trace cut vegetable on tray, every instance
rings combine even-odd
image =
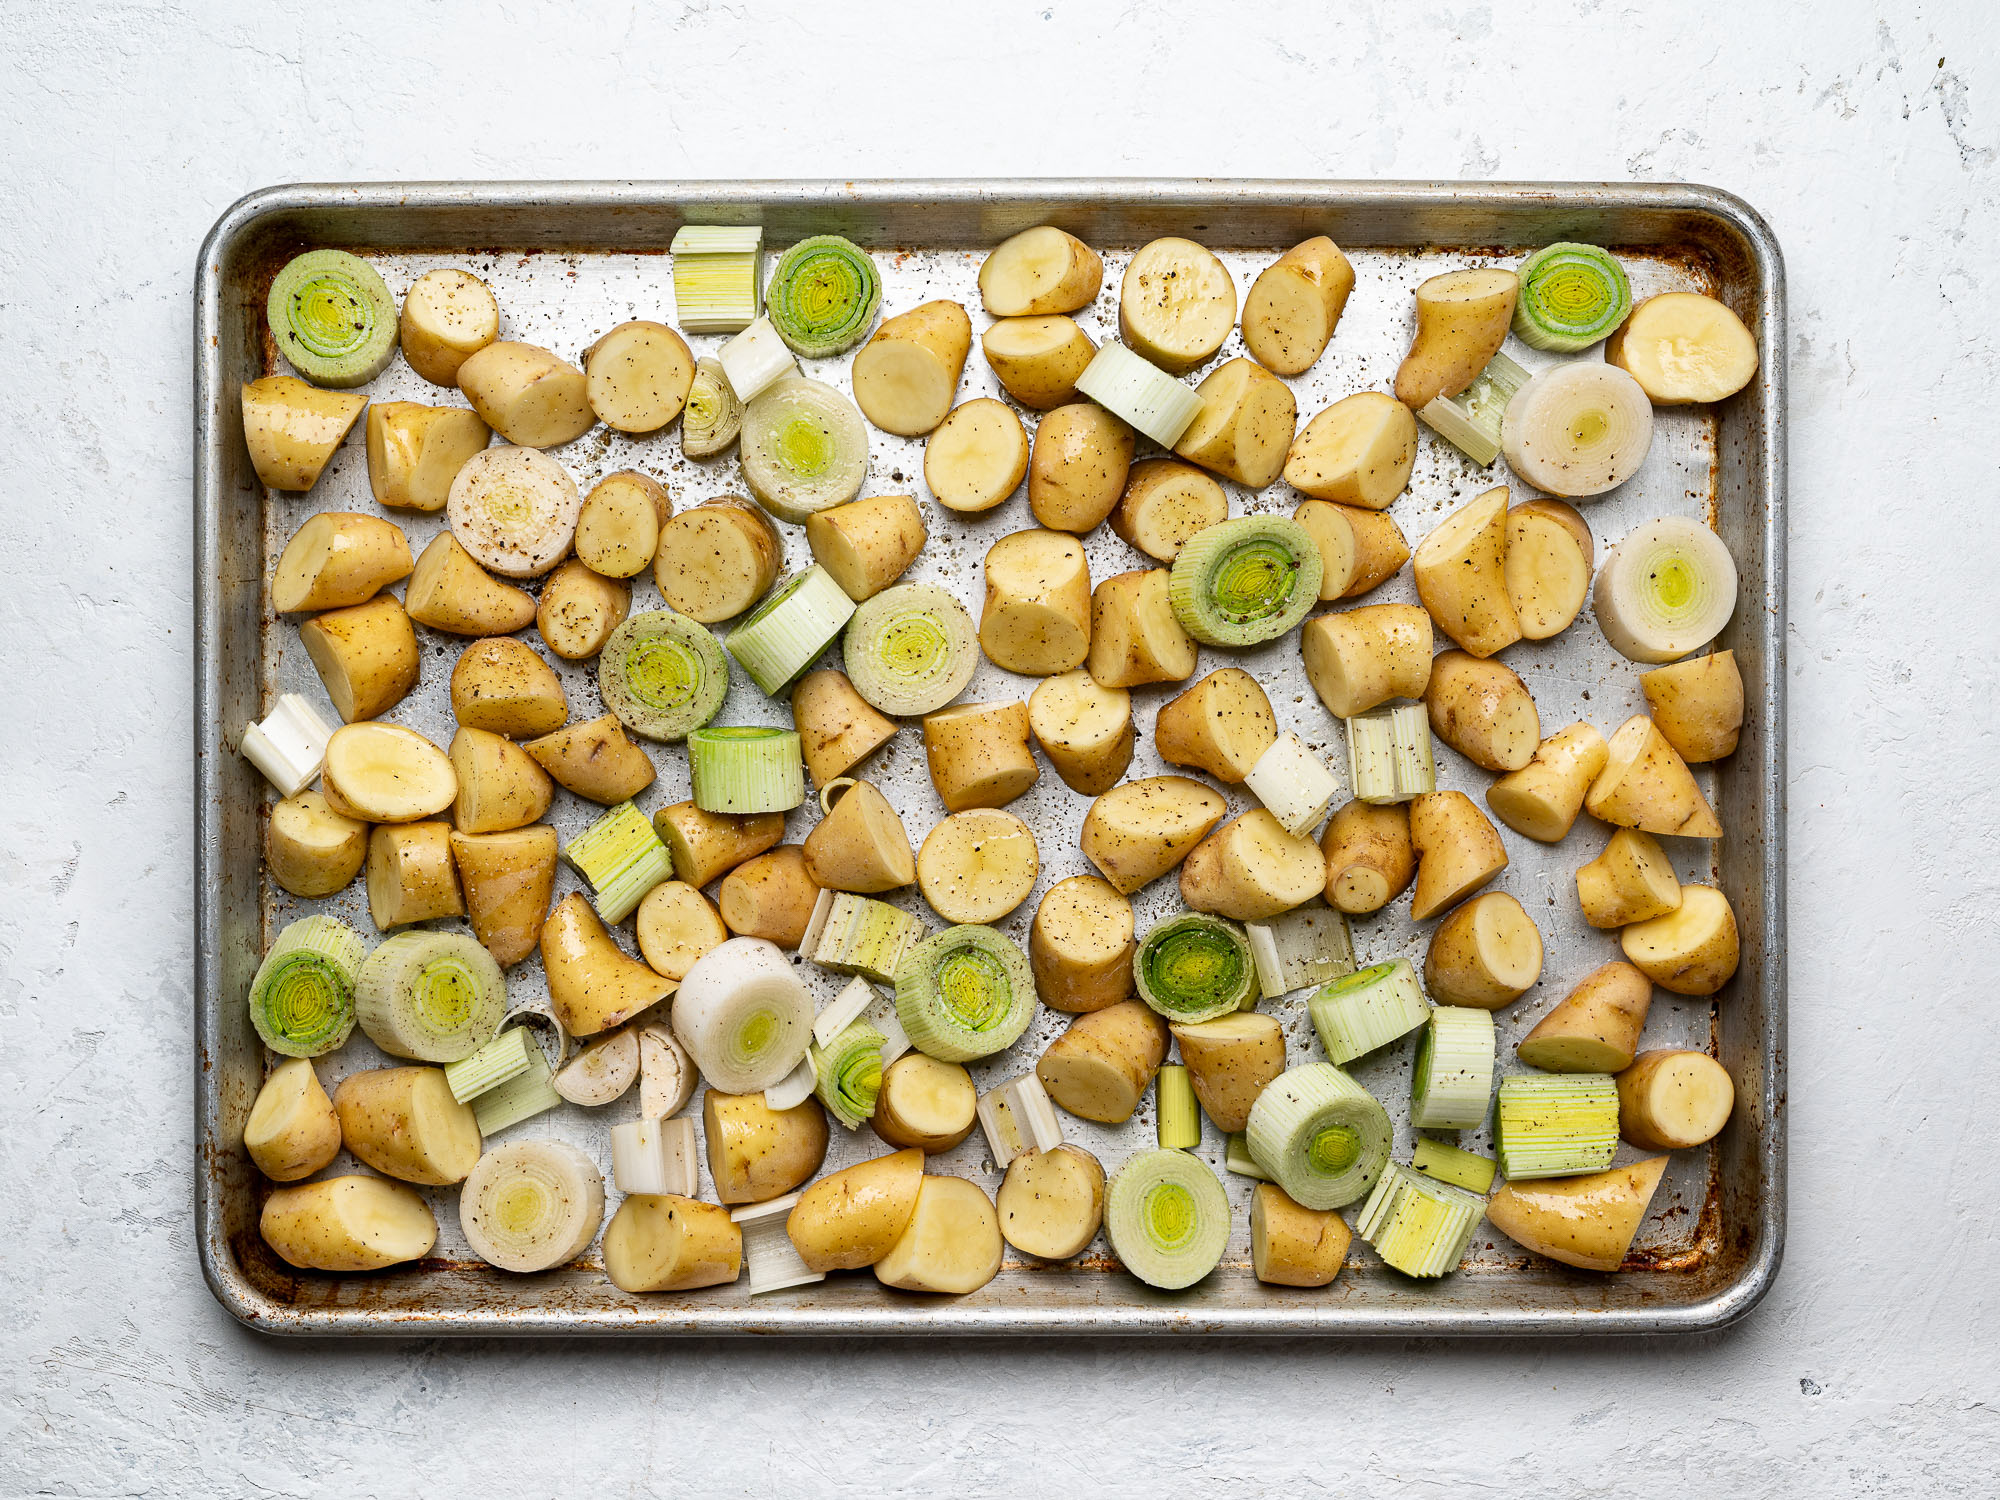
[[[1542,1258],[1598,1274],[1631,1265],[1669,1154],[1715,1149],[1753,1097],[1754,1061],[1710,1046],[1710,1002],[1765,956],[1738,889],[1677,839],[1729,839],[1713,769],[1764,727],[1731,545],[1755,517],[1698,514],[1677,470],[1648,459],[1757,375],[1753,331],[1683,274],[1581,242],[1384,260],[1322,234],[1245,249],[1175,233],[1107,247],[1026,217],[935,278],[869,238],[866,214],[815,224],[685,224],[609,316],[578,291],[523,308],[504,260],[463,268],[312,247],[283,265],[264,297],[269,370],[231,394],[267,512],[265,625],[299,637],[272,704],[243,720],[244,784],[272,790],[262,834],[269,939],[229,1004],[268,1062],[242,1131],[270,1251],[304,1272],[503,1277],[601,1265],[620,1309],[678,1317],[703,1301],[826,1309],[848,1294],[1012,1306],[1026,1265],[1074,1278],[1130,1273],[1093,1297],[1221,1302],[1225,1283],[1293,1308],[1453,1274],[1495,1229]],[[1617,489],[1624,518],[1602,542],[1579,503]],[[344,1149],[374,1174],[325,1176]],[[365,458],[340,451],[365,409]]]

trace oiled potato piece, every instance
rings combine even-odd
[[[1281,376],[1301,375],[1315,363],[1331,338],[1356,279],[1351,264],[1330,238],[1318,235],[1291,248],[1258,275],[1244,301],[1242,321],[1245,346],[1262,365]]]
[[[1416,331],[1411,349],[1398,369],[1395,381],[1395,397],[1414,412],[1436,398],[1454,396],[1467,389],[1502,346],[1509,330],[1519,288],[1518,276],[1510,270],[1472,269],[1442,274],[1420,284],[1415,293]]]
[[[1200,1023],[1171,1022],[1170,1027],[1201,1108],[1220,1131],[1239,1132],[1246,1128],[1252,1105],[1265,1086],[1285,1070],[1285,1051],[1282,1031],[1275,1017],[1247,1010]]]
[[[997,317],[1069,313],[1089,306],[1098,294],[1102,279],[1102,259],[1079,239],[1054,226],[1038,226],[1012,236],[988,254],[978,276],[981,299],[986,311]]]
[[[803,938],[821,887],[811,878],[801,846],[782,845],[737,865],[724,877],[717,896],[717,906],[726,925],[734,935],[765,938],[788,951],[795,950]]]
[[[1379,805],[1350,800],[1334,813],[1320,841],[1326,869],[1325,900],[1336,909],[1354,916],[1378,911],[1406,889],[1415,874],[1416,860],[1410,837],[1408,807],[1402,803]]]
[[[1534,701],[1522,679],[1505,665],[1454,650],[1441,653],[1434,659],[1425,695],[1430,725],[1436,736],[1482,769],[1497,772],[1519,771],[1532,761],[1541,742],[1540,725]]]
[[[461,654],[451,676],[450,695],[453,712],[459,724],[518,739],[543,736],[561,727],[568,717],[568,706],[560,678],[525,642],[510,638],[493,638],[473,642]]]
[[[1735,972],[1739,961],[1739,934],[1732,908],[1721,891],[1706,885],[1682,885],[1680,904],[1674,911],[1624,928],[1619,939],[1626,957],[1658,986],[1678,994],[1705,996],[1717,993]]]
[[[393,595],[381,594],[367,602],[316,616],[299,627],[300,638],[337,712],[345,723],[375,719],[400,702],[419,681],[420,659],[414,629],[401,603]]]
[[[1535,500],[1513,507],[1507,514],[1507,536],[1503,572],[1507,593],[1525,639],[1543,641],[1569,627],[1581,610],[1590,589],[1594,548],[1590,530],[1574,508],[1559,500]]]
[[[1600,1172],[1573,1177],[1503,1183],[1487,1202],[1487,1217],[1493,1226],[1531,1251],[1584,1270],[1617,1272],[1640,1226],[1669,1159],[1661,1156]]]
[[[1171,764],[1196,767],[1227,784],[1241,784],[1262,755],[1277,738],[1277,725],[1268,697],[1253,677],[1238,667],[1215,670],[1160,709],[1155,722],[1155,744],[1162,759]]]
[[[1093,402],[1076,402],[1056,408],[1041,419],[1034,434],[1028,483],[1029,508],[1039,524],[1052,530],[1085,533],[1097,526],[1118,504],[1128,478],[1134,447],[1134,433],[1123,421]]]
[[[582,661],[598,655],[611,634],[625,620],[630,608],[630,587],[618,579],[602,576],[573,558],[557,568],[544,585],[536,616],[538,631],[553,654],[568,661]]]
[[[366,852],[368,824],[332,811],[320,791],[309,788],[272,806],[266,837],[266,868],[273,880],[289,893],[304,897],[320,897],[344,889],[359,871]]]
[[[1653,985],[1646,975],[1631,964],[1613,961],[1593,970],[1519,1042],[1516,1053],[1524,1064],[1550,1072],[1617,1073],[1632,1063],[1651,1003]]]
[[[621,1290],[631,1293],[689,1290],[736,1282],[741,1270],[741,1232],[725,1208],[680,1195],[626,1195],[602,1237],[606,1274]]]
[[[905,826],[885,796],[871,784],[857,781],[846,785],[802,846],[807,874],[820,888],[872,895],[908,885],[918,877]]]
[[[1269,810],[1258,807],[1212,832],[1181,865],[1180,884],[1183,902],[1190,910],[1211,912],[1240,921],[1259,921],[1304,903],[1322,891],[1325,881],[1323,856],[1310,837],[1288,833]]]
[[[1205,377],[1196,389],[1204,404],[1173,449],[1177,455],[1255,490],[1274,482],[1284,467],[1296,427],[1297,407],[1290,388],[1252,359],[1238,358],[1229,360]]]
[[[1701,838],[1719,838],[1723,827],[1697,785],[1690,769],[1649,718],[1639,715],[1627,720],[1608,742],[1606,764],[1586,794],[1586,807],[1593,816],[1612,824],[1649,833]]]
[[[1410,842],[1419,860],[1412,901],[1411,919],[1421,921],[1448,909],[1496,876],[1509,860],[1496,830],[1463,792],[1444,791],[1418,795],[1409,805]]]
[[[1251,1211],[1252,1259],[1255,1278],[1268,1284],[1309,1287],[1324,1286],[1334,1280],[1343,1266],[1352,1235],[1336,1211],[1307,1209],[1290,1198],[1275,1182],[1260,1182],[1253,1188]]]
[[[1168,1041],[1166,1022],[1138,1000],[1127,1000],[1078,1016],[1063,1034],[1052,1041],[1036,1065],[1036,1073],[1052,1101],[1074,1115],[1101,1123],[1120,1124],[1130,1118],[1164,1060]]]
[[[950,412],[971,341],[971,322],[963,306],[950,300],[934,300],[884,321],[868,343],[854,356],[851,374],[855,403],[872,424],[885,431],[910,438],[932,431]]]
[[[454,831],[449,842],[463,891],[466,909],[475,936],[504,968],[520,961],[536,950],[553,892],[559,843],[556,831],[545,824],[478,836]]]
[[[335,609],[364,603],[384,587],[410,574],[414,564],[408,541],[400,527],[378,517],[348,512],[322,512],[307,519],[286,543],[271,580],[272,607],[280,613]]]
[[[1553,843],[1566,837],[1583,805],[1587,790],[1606,763],[1609,751],[1601,734],[1589,723],[1579,722],[1542,741],[1527,764],[1496,781],[1486,792],[1486,800],[1495,815],[1512,830],[1539,841]]]
[[[1047,1151],[1027,1151],[1013,1158],[999,1190],[996,1203],[1002,1237],[1017,1249],[1043,1260],[1063,1260],[1081,1253],[1095,1236],[1101,1223],[1105,1177],[1098,1159],[1080,1147],[1065,1143]]]
[[[1039,777],[1039,770],[1029,745],[1029,712],[1025,702],[958,704],[926,716],[922,723],[930,778],[949,812],[1001,807],[1027,791]]]
[[[1641,1149],[1662,1150],[1689,1149],[1706,1143],[1722,1131],[1734,1107],[1734,1087],[1727,1070],[1704,1052],[1664,1049],[1641,1053],[1618,1077],[1621,1137]]]
[[[613,327],[585,352],[586,398],[591,412],[607,426],[624,433],[649,433],[664,428],[681,414],[694,379],[694,359],[684,340],[671,328],[655,321],[635,320]]]
[[[579,511],[574,541],[577,559],[592,572],[612,580],[636,577],[654,563],[661,529],[672,516],[671,498],[665,487],[649,476],[635,471],[618,471],[599,481],[587,494]]]
[[[463,914],[465,909],[450,843],[452,827],[440,820],[378,825],[369,834],[367,886],[371,918],[378,930],[385,932],[412,923]]]
[[[1632,374],[1654,405],[1668,406],[1719,401],[1744,388],[1759,367],[1756,341],[1741,319],[1720,300],[1695,293],[1673,291],[1641,300],[1605,344],[1605,361]]]
[[[1091,622],[1091,591],[1087,560],[1081,542],[1065,532],[1032,529],[1003,537],[988,550],[984,562],[985,595],[979,626],[979,642],[988,658],[1003,669],[1029,676],[1052,676],[1082,666],[1088,652]]]
[[[976,398],[955,408],[928,438],[924,458],[924,480],[939,503],[960,513],[976,513],[991,509],[1010,497],[1027,473],[1030,451],[1028,439],[1018,416],[1003,403],[989,398]]]
[[[1585,920],[1599,929],[1617,928],[1675,911],[1681,903],[1681,887],[1668,857],[1653,836],[1631,829],[1619,829],[1598,858],[1579,868],[1575,879]]]
[[[614,1028],[668,996],[677,985],[622,951],[580,892],[573,891],[564,896],[542,925],[539,943],[552,1009],[566,1030],[574,1037],[587,1037]]]
[[[653,819],[657,835],[669,846],[676,877],[699,889],[758,854],[782,842],[785,820],[782,812],[738,815],[705,812],[688,800],[656,811]]]
[[[1135,921],[1130,902],[1111,884],[1095,876],[1079,875],[1058,882],[1043,895],[1030,930],[1029,953],[1039,999],[1054,1010],[1085,1014],[1124,1000],[1133,993],[1132,960],[1136,950]]]
[[[1220,794],[1189,777],[1159,776],[1125,783],[1096,798],[1085,817],[1080,837],[1081,849],[1114,888],[1127,896],[1176,867],[1221,819],[1227,806]]]
[[[418,278],[404,298],[399,320],[400,347],[412,369],[425,380],[436,385],[452,386],[465,359],[497,340],[499,320],[497,302],[483,280],[459,268],[440,268]]]
[[[378,1177],[351,1175],[279,1188],[265,1201],[258,1227],[263,1240],[286,1262],[302,1269],[336,1272],[369,1271],[427,1256],[436,1241],[436,1222],[425,1200],[408,1186]]]
[[[329,808],[340,815],[376,823],[405,823],[432,816],[450,806],[456,795],[456,778],[446,752],[421,735],[400,725],[366,721],[342,726],[329,738],[322,775],[322,790]]]
[[[1191,240],[1169,236],[1149,242],[1132,257],[1121,284],[1119,310],[1120,335],[1128,347],[1169,373],[1178,376],[1205,362],[1220,348],[1234,326],[1238,299],[1229,272],[1213,253]]]
[[[1198,658],[1198,646],[1181,626],[1170,604],[1167,569],[1134,570],[1104,579],[1093,592],[1090,643],[1087,661],[1090,674],[1101,687],[1124,687],[1184,679],[1193,674]]]
[[[271,376],[243,385],[241,392],[242,420],[246,444],[260,482],[273,489],[298,492],[310,490],[368,403],[365,394],[320,389],[292,376]]]
[[[703,1131],[708,1163],[718,1199],[723,1204],[759,1203],[784,1194],[812,1177],[824,1159],[828,1138],[827,1118],[817,1099],[809,1098],[788,1110],[774,1111],[766,1106],[763,1094],[728,1095],[711,1088],[703,1098]]]
[[[364,428],[370,488],[379,505],[429,512],[444,510],[453,479],[466,462],[490,443],[491,431],[475,412],[465,408],[424,405],[410,402],[380,402],[369,405]]]
[[[258,1170],[275,1182],[291,1182],[307,1177],[327,1166],[341,1150],[341,1132],[337,1112],[320,1084],[310,1058],[287,1058],[274,1068],[258,1092],[244,1130],[244,1147]]]
[[[783,555],[782,543],[772,522],[747,500],[727,497],[706,502],[676,515],[662,528],[654,563],[655,582],[668,606],[702,624],[715,624],[744,612],[764,596],[775,582]]]
[[[1031,829],[1014,814],[996,808],[976,808],[949,816],[927,834],[917,856],[917,878],[926,900],[946,921],[957,924],[993,924],[1026,899],[1039,875],[1039,853]]]
[[[1425,988],[1435,1003],[1498,1010],[1514,1002],[1539,980],[1545,951],[1538,929],[1516,898],[1506,892],[1486,892],[1458,906],[1433,931],[1424,966]]]
[[[1318,500],[1303,501],[1293,516],[1315,539],[1322,556],[1321,599],[1359,597],[1394,576],[1411,555],[1407,540],[1396,522],[1385,512],[1371,511]]]
[[[569,725],[524,743],[523,748],[563,787],[590,801],[610,806],[630,799],[652,783],[657,774],[649,755],[629,738],[614,715],[606,714],[596,719]]]
[[[1340,719],[1353,717],[1396,698],[1421,698],[1426,692],[1432,668],[1433,635],[1430,616],[1419,607],[1401,603],[1372,605],[1324,615],[1309,621],[1301,631],[1302,656],[1308,677],[1326,709]]]
[[[844,674],[829,668],[807,674],[792,691],[791,705],[806,767],[816,789],[846,774],[892,737],[898,726],[864,701]]]
[[[1129,765],[1135,742],[1130,693],[1122,687],[1101,687],[1087,671],[1077,670],[1045,679],[1031,695],[1028,704],[1030,730],[1045,756],[1069,789],[1089,796],[1101,795],[1117,783]]]
[[[635,935],[642,959],[656,972],[677,982],[684,978],[697,959],[729,939],[730,933],[717,908],[694,887],[674,879],[654,887],[642,900],[635,914]]]
[[[444,632],[472,636],[508,636],[534,621],[537,607],[534,596],[489,574],[448,530],[439,532],[418,558],[406,589],[406,608],[411,620]]]
[[[1198,468],[1171,458],[1151,458],[1132,465],[1123,495],[1109,517],[1112,530],[1128,544],[1158,561],[1172,563],[1184,543],[1195,533],[1227,518],[1227,497],[1218,481]]]
[[[812,1184],[802,1194],[786,1219],[787,1234],[808,1269],[819,1272],[862,1268],[876,1263],[891,1251],[912,1222],[924,1177],[925,1154],[919,1149],[905,1149],[847,1167]]]
[[[509,444],[540,449],[563,445],[583,435],[596,421],[589,402],[586,374],[545,348],[521,342],[502,341],[489,344],[466,358],[457,371],[456,382],[480,417]]]
[[[901,1056],[885,1070],[876,1112],[869,1124],[886,1143],[936,1154],[953,1149],[969,1135],[976,1122],[977,1091],[966,1069],[960,1064],[944,1062],[914,1050]]]
[[[811,514],[806,521],[807,540],[815,559],[856,603],[863,602],[899,579],[923,548],[928,535],[917,502],[909,495],[884,495],[867,497]]]
[[[1507,543],[1507,491],[1503,486],[1486,492],[1452,513],[1420,543],[1414,555],[1413,566],[1419,597],[1439,629],[1464,651],[1484,659],[1523,637],[1507,588],[1504,565]]]
[[[478,1159],[483,1142],[471,1108],[454,1098],[441,1067],[408,1066],[350,1073],[333,1095],[345,1148],[371,1168],[404,1181],[433,1186],[462,1182]]]
[[[1283,477],[1294,488],[1314,498],[1374,511],[1386,510],[1407,486],[1418,449],[1417,423],[1409,408],[1382,392],[1359,392],[1337,402],[1315,415],[1293,441],[1283,464]]]
[[[995,1207],[981,1187],[961,1177],[925,1175],[921,1180],[915,1208],[906,1228],[885,1256],[874,1262],[874,1274],[883,1285],[909,1291],[963,1295],[977,1290],[992,1280],[1001,1267],[1003,1248]]]
[[[1096,346],[1073,319],[1060,315],[1005,318],[987,329],[981,337],[982,350],[995,375],[1011,398],[1032,410],[1046,410],[1077,401],[1076,382],[1096,354]]]
[[[1641,688],[1658,730],[1687,763],[1702,763],[1726,757],[1736,749],[1744,714],[1744,686],[1732,651],[1725,650],[1649,670],[1640,675]]]

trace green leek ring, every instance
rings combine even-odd
[[[1206,913],[1188,913],[1153,927],[1140,944],[1132,966],[1136,986],[1145,1004],[1172,1022],[1200,1023],[1236,1011],[1257,991],[1257,975],[1247,936],[1236,923]]]
[[[879,272],[866,252],[843,237],[828,235],[812,237],[791,247],[781,258],[766,290],[766,311],[780,336],[795,353],[807,358],[826,358],[852,348],[866,336],[880,306],[882,290]]]

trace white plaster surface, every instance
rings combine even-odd
[[[0,1494],[211,1496],[885,1495],[1378,1494],[1992,1495],[2000,1456],[1993,1009],[2000,732],[1993,647],[1995,237],[2000,228],[2000,13],[1984,3],[1650,6],[1616,0],[1354,4],[660,4],[602,10],[556,3],[0,3],[0,483],[11,582],[0,603],[0,1149]],[[1115,174],[1698,180],[1736,190],[1767,214],[1786,250],[1791,287],[1791,1222],[1785,1270],[1765,1305],[1734,1331],[1678,1343],[1060,1344],[993,1346],[279,1344],[238,1330],[202,1286],[191,1237],[189,292],[197,242],[219,212],[248,188],[291,179]]]

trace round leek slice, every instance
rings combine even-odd
[[[1251,516],[1222,521],[1198,532],[1181,547],[1170,574],[1169,595],[1175,617],[1192,638],[1213,646],[1245,647],[1276,639],[1299,625],[1318,598],[1324,566],[1312,536],[1295,521],[1276,516]]]
[[[267,304],[267,319],[279,351],[304,378],[321,387],[350,388],[366,384],[388,367],[398,345],[398,309],[380,274],[366,262],[346,252],[328,249],[307,252],[286,263],[273,282]]]
[[[805,358],[827,358],[854,347],[865,338],[879,308],[883,292],[879,272],[867,252],[841,236],[825,235],[806,239],[787,250],[776,266],[765,293],[766,311],[781,338],[796,353]]]
[[[1139,1153],[1128,1159],[1107,1186],[1103,1227],[1111,1250],[1134,1276],[1157,1289],[1178,1290],[1195,1284],[1216,1268],[1226,1247],[1232,1225],[1229,1198],[1211,1167],[1185,1150],[1157,1149]]]
[[[1737,571],[1727,547],[1713,531],[1694,518],[1668,517],[1645,523],[1612,547],[1598,573],[1592,600],[1597,621],[1608,642],[1626,658],[1648,664],[1671,662],[1714,639],[1733,615],[1738,589]]]
[[[1307,1208],[1323,1210],[1340,1208],[1364,1195],[1387,1163],[1394,1129],[1384,1108],[1360,1085],[1332,1064],[1319,1063],[1290,1069],[1266,1086],[1252,1107],[1246,1130],[1247,1145],[1254,1160],[1295,1200]]]
[[[1491,1011],[1469,1007],[1441,1006],[1433,1009],[1421,1034],[1415,1056],[1410,1115],[1411,1125],[1426,1129],[1476,1129],[1486,1117],[1492,1095],[1495,1069],[1496,1027]]]
[[[864,701],[885,714],[918,717],[936,711],[965,689],[977,664],[977,632],[968,611],[946,590],[931,584],[907,584],[889,587],[861,604],[848,622],[843,641],[844,664],[851,683]]]
[[[545,1271],[575,1259],[588,1248],[602,1221],[605,1196],[602,1175],[594,1162],[577,1147],[554,1139],[511,1143],[490,1150],[481,1156],[461,1188],[460,1223],[471,1250],[482,1259],[503,1270],[525,1273]]]
[[[989,926],[954,926],[910,948],[899,966],[895,981],[897,1016],[912,1046],[941,1061],[963,1063],[992,1055],[1014,1044],[1035,1014],[1037,996],[1028,960],[1016,944]]]
[[[355,1023],[355,984],[366,951],[363,939],[343,923],[329,916],[311,916],[284,927],[258,968],[248,993],[252,1023],[267,1047],[287,1057],[315,1057],[336,1050],[345,1043]]]
[[[868,438],[861,414],[848,397],[832,387],[798,375],[778,379],[748,403],[742,418],[740,461],[747,487],[766,510],[781,520],[803,525],[809,515],[852,500],[860,489],[868,467]]]
[[[787,811],[802,804],[806,798],[800,736],[794,731],[765,726],[722,726],[695,730],[688,735],[688,750],[694,803],[704,812],[742,814]]]
[[[1597,246],[1560,241],[1535,252],[1518,268],[1519,288],[1511,330],[1533,349],[1564,353],[1578,352],[1610,336],[1624,321],[1633,306],[1628,278],[1618,260]]]
[[[781,950],[766,939],[740,937],[727,940],[698,958],[683,979],[672,1003],[672,1030],[711,1087],[729,1093],[753,1093],[778,1084],[808,1053],[814,1011],[810,995]]]
[[[482,945],[465,933],[410,931],[392,936],[373,951],[361,967],[356,984],[357,1020],[362,1030],[381,1050],[394,1056],[433,1063],[452,1063],[470,1055],[496,1036],[506,1010],[506,983],[499,965]]]
[[[681,440],[684,455],[691,459],[703,459],[722,453],[737,439],[742,423],[743,408],[728,380],[720,361],[711,356],[697,360],[694,376],[682,415]]]
[[[721,707],[727,692],[729,672],[722,648],[705,627],[670,609],[634,614],[613,630],[600,653],[597,668],[604,705],[629,729],[646,738],[667,742],[680,741],[709,721]]]
[[[1635,378],[1616,366],[1589,360],[1556,365],[1536,375],[1510,398],[1502,420],[1501,446],[1509,466],[1522,480],[1552,495],[1579,499],[1603,494],[1635,475],[1649,451],[1653,425],[1651,402]]]
[[[1258,990],[1256,968],[1246,933],[1234,922],[1206,913],[1188,913],[1151,928],[1140,944],[1133,960],[1133,975],[1139,994],[1148,1006],[1172,1022],[1196,1023],[1211,1020],[1240,1009]]]
[[[824,1105],[845,1128],[854,1130],[873,1116],[880,1093],[883,1073],[882,1050],[885,1040],[880,1031],[863,1020],[850,1023],[824,1048],[814,1045],[810,1050],[816,1077],[816,1092]]]
[[[762,691],[773,698],[788,691],[826,650],[855,611],[853,600],[823,567],[816,564],[779,585],[725,637],[726,648]]]

